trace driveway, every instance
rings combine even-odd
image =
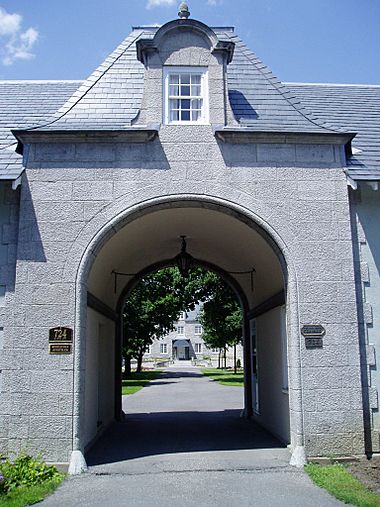
[[[238,387],[222,386],[202,375],[198,369],[184,363],[169,367],[159,379],[152,381],[145,389],[123,399],[124,422],[113,425],[86,456],[90,472],[78,477],[69,477],[54,495],[43,502],[43,506],[156,506],[171,505],[213,507],[256,506],[328,507],[344,505],[312,484],[304,472],[288,465],[290,456],[287,449],[272,436],[252,422],[240,417],[243,404],[243,390]]]

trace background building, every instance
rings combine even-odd
[[[144,355],[143,361],[146,363],[155,363],[167,360],[179,361],[184,360],[191,360],[197,364],[214,366],[218,366],[218,359],[221,354],[220,349],[209,348],[203,340],[203,328],[199,321],[198,317],[201,307],[197,306],[194,310],[190,310],[181,313],[179,320],[175,324],[175,329],[163,338],[155,340]],[[232,368],[234,357],[233,347],[227,349],[227,366]],[[242,346],[238,344],[236,357],[242,365]]]

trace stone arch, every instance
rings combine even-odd
[[[246,340],[249,323],[247,319],[249,308],[249,304],[243,289],[237,281],[227,272],[221,268],[207,261],[200,261],[194,258],[194,264],[216,273],[232,288],[241,306],[243,314],[243,338],[246,358],[250,356],[250,345],[249,340]],[[116,310],[117,315],[121,315],[123,304],[129,293],[138,282],[146,275],[154,272],[162,268],[174,266],[173,259],[168,259],[146,267],[145,269],[135,275],[133,279],[126,284],[118,299]],[[252,406],[252,395],[250,378],[251,372],[251,367],[248,360],[244,366],[245,378],[245,407]],[[245,414],[248,416],[252,414]]]
[[[302,361],[300,351],[298,305],[298,292],[297,273],[288,248],[280,233],[263,218],[244,205],[243,192],[233,192],[240,195],[240,203],[227,199],[204,194],[172,194],[153,198],[127,206],[122,206],[121,198],[93,219],[85,229],[80,245],[76,245],[77,253],[81,251],[79,267],[77,263],[76,280],[75,343],[74,352],[74,380],[73,451],[70,469],[74,474],[78,467],[78,462],[82,462],[83,444],[81,440],[81,420],[83,380],[83,349],[84,345],[86,300],[87,294],[86,281],[97,254],[114,234],[142,214],[149,214],[153,209],[193,205],[202,208],[215,208],[240,220],[257,232],[265,239],[275,252],[283,269],[287,299],[290,310],[288,334],[289,339],[290,381],[290,411],[292,459],[293,464],[303,464],[305,458],[302,401]],[[70,272],[73,266],[66,265],[66,269]],[[86,245],[86,236],[89,240]]]

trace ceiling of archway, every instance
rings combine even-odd
[[[90,273],[88,284],[88,290],[111,307],[115,307],[118,297],[126,284],[132,277],[118,277],[117,291],[115,295],[113,271],[128,273],[136,273],[155,263],[173,258],[179,253],[181,244],[180,235],[187,235],[187,251],[197,259],[211,263],[228,272],[247,271],[254,267],[256,271],[254,277],[254,290],[252,294],[250,275],[234,275],[246,294],[251,307],[259,304],[280,291],[283,287],[283,279],[282,270],[278,259],[272,248],[259,233],[236,218],[222,212],[204,208],[184,207],[158,210],[137,218],[117,232],[103,247],[96,259]]]

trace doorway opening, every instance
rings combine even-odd
[[[287,303],[288,285],[287,264],[280,248],[271,236],[256,222],[227,205],[220,205],[207,200],[183,200],[177,199],[140,209],[138,213],[129,212],[97,247],[97,251],[87,271],[87,303],[86,348],[82,417],[85,422],[82,438],[84,446],[88,448],[99,435],[113,420],[121,418],[122,410],[121,390],[122,330],[121,311],[126,294],[146,274],[172,264],[178,252],[178,238],[185,235],[187,239],[188,251],[203,266],[221,274],[235,290],[242,308],[243,318],[242,334],[244,346],[244,370],[245,374],[243,411],[245,415],[258,423],[283,443],[292,443],[292,435],[296,433],[296,419],[290,419],[291,391],[292,369],[288,362],[288,353],[291,317]],[[109,346],[107,353],[91,353],[96,347],[95,341],[99,339],[99,324],[107,329]],[[103,360],[114,367],[106,380],[101,380],[100,370],[109,371],[99,361]],[[173,353],[178,355],[181,343],[173,343]],[[93,384],[98,384],[95,397]],[[182,350],[186,360],[186,345]],[[99,412],[104,415],[99,424]],[[107,397],[107,409],[103,407]]]

